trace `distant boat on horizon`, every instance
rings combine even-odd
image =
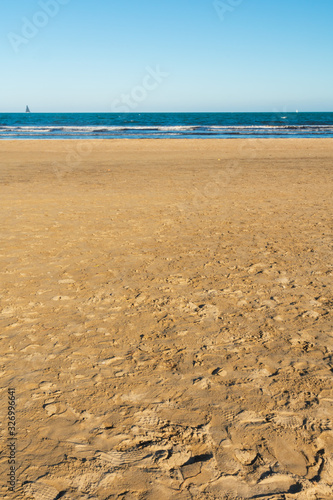
[[[30,113],[30,110],[28,104],[26,107],[26,111],[24,112],[29,113]]]

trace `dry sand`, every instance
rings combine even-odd
[[[47,500],[64,499],[183,500],[267,498],[271,499],[333,499],[332,274],[332,185],[333,139],[257,140],[7,141],[0,142],[1,208],[1,423],[1,498]],[[16,389],[16,493],[10,494],[5,483],[8,472],[7,389]]]

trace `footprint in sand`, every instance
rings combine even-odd
[[[58,280],[58,283],[61,284],[74,284],[75,282],[75,280],[71,279],[61,279],[63,280]]]
[[[216,306],[209,304],[204,304],[206,305],[199,306],[199,310],[198,315],[202,318],[202,322],[204,320],[208,320],[215,321],[218,319],[220,311],[219,310]]]
[[[307,461],[304,454],[297,448],[297,445],[294,441],[290,435],[286,435],[284,436],[276,436],[275,440],[271,444],[273,452],[278,461],[281,468],[284,472],[289,473],[303,477],[307,474]]]
[[[273,421],[279,426],[289,429],[297,429],[302,427],[303,423],[303,418],[299,415],[292,413],[280,413],[273,418]]]
[[[146,450],[131,450],[123,452],[113,451],[107,453],[105,452],[97,452],[97,455],[102,461],[107,462],[111,465],[115,467],[119,467],[136,464],[144,459],[148,459],[152,461],[154,457],[152,453]],[[145,460],[145,465],[147,461]]]
[[[59,495],[59,491],[55,488],[44,483],[40,482],[33,483],[28,483],[23,486],[25,494],[31,496],[36,500],[55,500]]]
[[[141,412],[134,416],[135,418],[135,422],[137,426],[143,429],[157,429],[160,422],[160,420],[156,414],[152,411],[146,410],[148,411],[145,411]]]

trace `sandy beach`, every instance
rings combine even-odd
[[[272,500],[328,500],[333,498],[333,464],[332,195],[333,139],[283,139],[193,140],[0,141],[1,219],[1,416],[0,495],[2,499],[47,500],[115,499],[130,500],[220,500],[266,498]],[[15,398],[15,492],[8,491],[9,447],[8,389]]]

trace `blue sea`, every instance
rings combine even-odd
[[[333,137],[333,112],[305,113],[301,112],[241,113],[35,113],[0,113],[0,139],[99,139],[190,138],[289,138],[302,137],[306,138],[325,137]]]

